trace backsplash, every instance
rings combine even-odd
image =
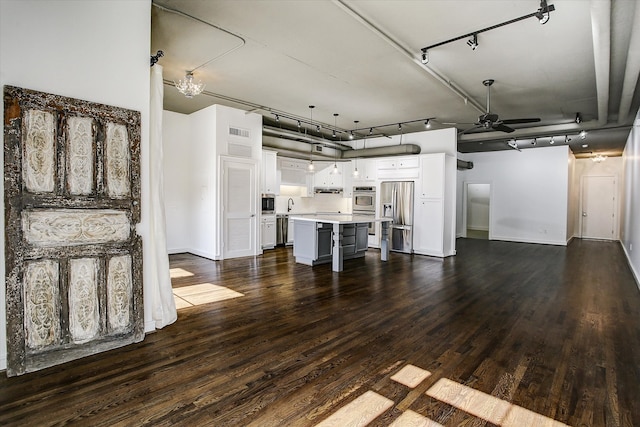
[[[302,197],[300,192],[293,190],[297,187],[290,187],[286,189],[281,188],[281,195],[276,196],[276,213],[288,213],[292,214],[301,213],[309,213],[332,212],[351,213],[352,205],[352,198],[343,198],[342,195],[332,194],[316,194],[315,197]],[[287,212],[287,205],[290,197],[293,201],[292,211]]]

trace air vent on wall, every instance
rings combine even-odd
[[[319,145],[316,145],[314,146],[316,151],[318,152],[322,152],[323,147]]]
[[[229,127],[229,135],[237,136],[247,138],[251,137],[250,136],[250,132],[249,130],[233,127]]]

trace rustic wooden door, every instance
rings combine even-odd
[[[140,114],[134,111],[8,86],[4,90],[5,114],[4,154],[7,340],[7,374],[11,377],[142,340],[144,332],[142,297],[142,251],[140,238],[135,232],[135,226],[140,220]]]

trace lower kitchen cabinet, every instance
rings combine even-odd
[[[261,223],[261,243],[262,249],[273,249],[276,244],[276,216],[270,216],[268,217],[263,217]]]

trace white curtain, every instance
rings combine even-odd
[[[151,68],[150,119],[150,150],[149,154],[150,164],[150,234],[145,249],[151,252],[149,258],[153,263],[151,270],[152,292],[152,317],[158,329],[177,321],[177,313],[171,285],[166,239],[166,222],[164,200],[163,152],[162,139],[163,87],[163,79],[162,66],[156,64]]]

